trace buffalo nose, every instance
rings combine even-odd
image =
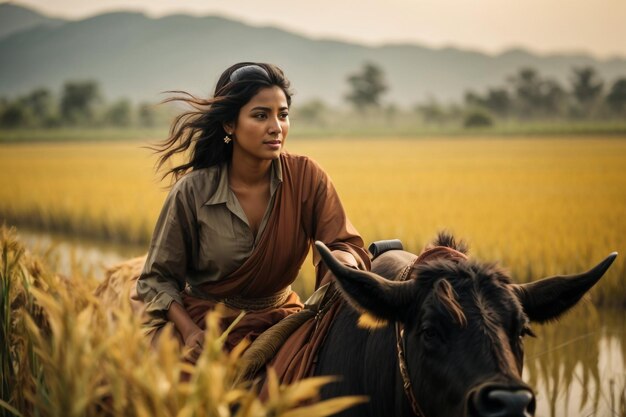
[[[500,387],[484,387],[473,394],[470,400],[470,408],[476,417],[530,417],[534,416],[535,410],[535,399],[533,394],[530,390],[522,388],[518,389],[508,389]]]

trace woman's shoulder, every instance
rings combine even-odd
[[[190,203],[195,203],[194,205],[198,206],[205,203],[216,191],[220,182],[220,178],[223,172],[222,166],[213,166],[207,168],[195,169],[187,173],[177,180],[170,191],[170,196],[175,196],[181,199],[186,200]]]
[[[176,181],[171,190],[183,190],[191,188],[196,188],[208,182],[212,182],[219,179],[220,171],[220,166],[213,166],[207,168],[195,169],[186,173]]]
[[[292,169],[301,170],[308,173],[314,172],[322,174],[325,173],[323,169],[317,161],[310,157],[305,155],[296,154],[288,152],[283,152],[281,156],[283,164]]]

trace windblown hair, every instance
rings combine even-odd
[[[290,107],[292,93],[290,89],[290,83],[281,69],[274,65],[265,63],[242,62],[231,66],[222,73],[216,85],[213,96],[209,98],[200,98],[183,91],[168,91],[178,95],[165,99],[162,103],[175,102],[182,102],[193,108],[177,116],[171,126],[168,139],[150,148],[160,155],[156,165],[157,172],[176,154],[190,152],[190,157],[186,162],[168,169],[164,174],[163,179],[171,174],[174,183],[187,172],[220,164],[231,159],[233,146],[224,142],[226,134],[223,124],[236,122],[241,108],[247,103],[263,88],[277,86],[282,89]],[[234,78],[232,74],[239,69],[251,65],[261,67],[265,73],[259,69],[251,71],[241,70]]]

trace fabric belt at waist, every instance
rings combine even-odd
[[[292,291],[290,286],[289,286],[278,292],[269,296],[263,297],[247,298],[236,296],[231,297],[217,298],[197,290],[187,284],[184,290],[190,296],[212,301],[223,303],[229,307],[237,309],[248,310],[263,310],[269,308],[282,306],[285,303]]]

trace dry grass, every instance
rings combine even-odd
[[[290,386],[281,386],[270,372],[269,399],[262,403],[248,384],[236,384],[236,362],[240,351],[227,354],[222,350],[222,336],[211,330],[206,332],[205,349],[195,367],[182,360],[183,356],[173,338],[163,338],[157,349],[152,349],[143,335],[139,319],[131,311],[128,303],[118,304],[113,310],[93,294],[97,282],[85,277],[62,278],[51,272],[37,259],[31,256],[6,228],[0,228],[0,249],[2,336],[0,343],[2,379],[0,403],[0,415],[43,416],[133,416],[178,417],[327,416],[364,400],[358,397],[346,397],[313,403],[321,386],[329,382],[330,378],[311,378]],[[218,313],[208,315],[208,329],[218,329]]]

